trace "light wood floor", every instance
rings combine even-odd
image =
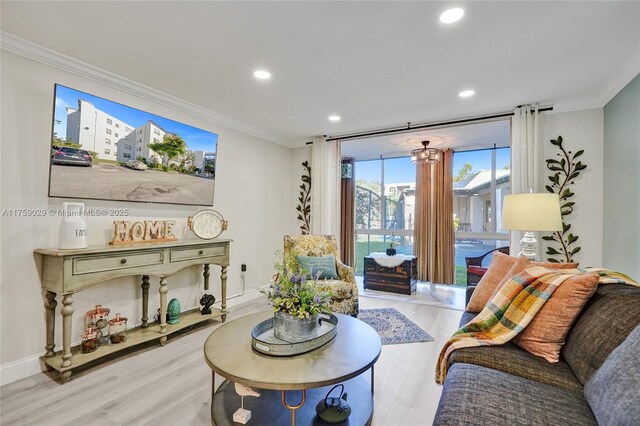
[[[210,425],[210,371],[203,358],[203,342],[216,324],[170,340],[165,347],[151,347],[96,367],[84,373],[75,373],[69,383],[60,386],[56,375],[38,374],[0,388],[0,424],[5,425],[150,425],[159,426]],[[440,348],[457,327],[462,312],[438,307],[361,296],[360,308],[394,307],[415,322],[435,338],[434,342],[383,346],[381,358],[376,362],[374,425],[431,425],[441,391],[434,381],[435,365]],[[252,313],[270,309],[265,300],[261,298],[233,308],[228,320]]]

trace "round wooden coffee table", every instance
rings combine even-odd
[[[364,322],[342,314],[336,314],[339,320],[337,334],[333,340],[319,348],[308,353],[287,357],[270,357],[254,351],[251,346],[251,330],[259,323],[271,317],[273,312],[263,312],[239,318],[223,325],[210,334],[204,345],[205,358],[212,371],[212,392],[211,413],[213,423],[218,426],[234,424],[232,420],[233,414],[240,406],[240,397],[235,391],[234,382],[253,387],[261,393],[260,397],[244,397],[244,408],[252,412],[248,425],[285,424],[289,417],[291,424],[325,424],[316,415],[315,404],[324,397],[333,384],[343,383],[348,394],[348,402],[353,409],[347,425],[370,425],[373,413],[374,365],[381,352],[381,340],[376,331]],[[287,391],[299,391],[299,402],[292,406],[287,400]],[[215,379],[216,373],[228,379],[215,391]],[[360,374],[370,369],[371,378],[370,382]],[[311,404],[304,404],[308,398]]]

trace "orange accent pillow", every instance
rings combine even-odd
[[[527,327],[520,333],[512,339],[515,344],[533,354],[543,358],[552,363],[559,362],[560,352],[570,328],[583,307],[596,291],[599,277],[596,273],[595,274],[577,275],[564,281],[554,292],[534,317]]]
[[[516,262],[516,258],[499,252],[495,252],[492,257],[489,267],[478,283],[465,309],[470,312],[479,312],[483,309],[498,285],[505,276],[511,269]]]
[[[519,256],[516,260],[511,268],[497,285],[490,297],[486,300],[485,304],[493,298],[507,281],[514,276],[519,274],[530,267],[536,266],[553,269],[574,269],[578,267],[579,263],[563,263],[541,262],[532,261],[523,256]]]

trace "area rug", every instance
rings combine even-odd
[[[358,318],[372,327],[380,336],[383,344],[396,344],[433,341],[435,339],[409,319],[394,308],[381,308],[377,309],[361,309],[359,313]]]

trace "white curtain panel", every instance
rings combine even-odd
[[[511,160],[511,194],[527,193],[530,189],[535,193],[541,192],[544,187],[543,182],[545,172],[543,154],[543,141],[542,136],[544,125],[544,114],[540,113],[538,105],[525,105],[515,109],[512,121]],[[518,231],[512,231],[510,240],[511,254],[516,255],[519,250],[522,233]]]
[[[322,137],[313,138],[312,152],[311,173],[311,234],[328,235],[335,235],[339,248],[340,212],[340,170],[341,150],[339,141],[328,142]]]

